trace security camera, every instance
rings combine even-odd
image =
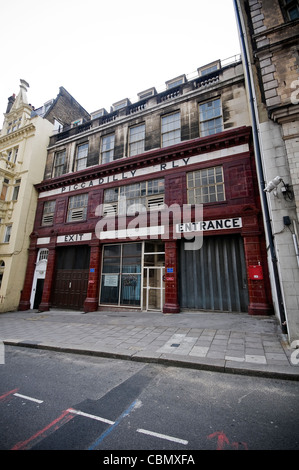
[[[278,185],[282,182],[282,178],[280,176],[276,176],[273,180],[269,182],[264,190],[265,192],[269,192],[269,193],[275,189],[276,189]]]

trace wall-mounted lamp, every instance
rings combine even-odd
[[[278,195],[277,192],[277,188],[281,182],[283,186],[282,185],[281,191],[285,199],[293,200],[293,193],[291,189],[290,188],[289,184],[284,183],[283,179],[279,176],[276,176],[275,178],[268,183],[264,190],[264,191],[269,193],[273,191],[274,189],[274,194],[277,198]]]

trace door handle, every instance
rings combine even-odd
[[[71,288],[72,283],[70,281],[69,284],[69,288]]]

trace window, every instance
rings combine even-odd
[[[15,181],[15,185],[14,186],[12,200],[15,201],[19,198],[18,197],[20,187],[21,179],[19,179]]]
[[[6,178],[4,178],[1,192],[0,200],[5,201],[7,197],[8,188],[9,184],[9,180]]]
[[[115,136],[116,135],[112,134],[102,138],[101,145],[101,160],[102,164],[104,164],[113,161],[114,157],[114,150]]]
[[[76,168],[74,168],[78,171],[86,168],[87,167],[88,147],[88,143],[84,143],[86,144],[78,145],[77,149],[76,162]]]
[[[60,176],[65,173],[66,153],[66,152],[64,149],[63,151],[57,152],[55,155],[53,171],[53,177],[57,177]]]
[[[53,224],[55,209],[56,202],[55,200],[53,201],[46,201],[44,204],[42,220],[42,225],[44,226],[48,226]]]
[[[130,244],[104,246],[103,255],[103,262],[101,288],[101,304],[125,305],[140,306],[141,296],[141,278],[142,256],[142,243],[128,243]]]
[[[49,259],[48,258],[48,253],[49,251],[50,250],[42,248],[44,249],[40,249],[38,256],[38,262],[45,260]]]
[[[221,166],[217,166],[188,173],[187,178],[188,204],[199,204],[224,201],[225,199],[224,181],[223,174],[223,169]]]
[[[221,68],[221,65],[220,60],[218,60],[216,61],[201,67],[197,69],[198,71],[199,76],[204,76],[209,74]]]
[[[285,21],[291,21],[295,20],[299,18],[299,4],[298,0],[281,0],[281,6]]]
[[[8,123],[7,134],[8,134],[15,131],[20,128],[21,123],[21,119],[23,118],[19,117],[21,118],[15,119],[15,120]]]
[[[4,239],[3,242],[5,243],[9,243],[11,235],[12,225],[7,225],[5,231]]]
[[[164,204],[164,179],[158,179],[119,187],[105,190],[104,195],[104,211],[103,215],[135,215],[136,212],[143,212],[160,208],[163,208]]]
[[[132,156],[140,154],[144,152],[145,142],[145,126],[143,123],[142,125],[136,126],[129,129],[129,156]]]
[[[162,117],[161,133],[162,135],[162,147],[166,147],[181,142],[181,131],[180,116],[180,112],[168,115]]]
[[[220,99],[215,99],[217,100],[210,101],[199,105],[200,123],[200,136],[206,136],[211,135],[222,131],[223,127],[221,101]]]
[[[75,196],[69,198],[69,202],[67,218],[67,222],[72,222],[86,220],[87,213],[88,195],[89,194],[84,194]]]
[[[5,263],[2,259],[0,262],[0,290],[1,288],[2,282],[4,273],[5,265]]]
[[[180,75],[182,76],[177,77],[166,82],[165,81],[167,89],[170,89],[178,86],[182,84],[186,83],[186,76],[184,75]]]

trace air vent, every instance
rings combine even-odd
[[[147,201],[147,205],[150,210],[154,209],[161,208],[164,206],[164,195],[156,195],[148,197]]]
[[[54,214],[44,214],[42,220],[42,224],[43,226],[47,225],[51,225],[53,224]]]
[[[103,216],[116,215],[117,215],[118,204],[117,202],[115,203],[110,203],[104,204],[103,211]]]
[[[84,209],[82,208],[78,208],[80,209],[74,209],[72,210],[70,219],[71,221],[84,220],[83,214],[84,216]]]

